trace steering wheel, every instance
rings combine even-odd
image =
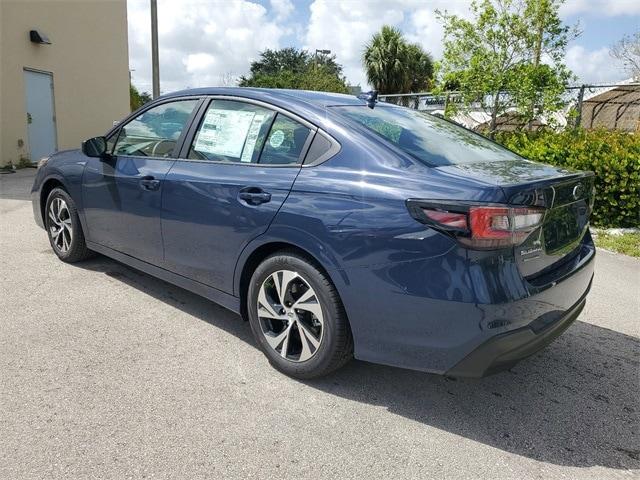
[[[163,139],[155,143],[153,147],[151,152],[151,156],[156,157],[165,157],[171,153],[175,147],[175,141]],[[164,144],[164,149],[159,151],[159,150]]]

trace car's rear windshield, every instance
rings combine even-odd
[[[332,107],[340,114],[360,124],[393,144],[405,152],[430,166],[439,166],[488,161],[513,160],[517,155],[480,135],[447,121],[424,112],[400,107],[385,105],[378,105],[373,109],[363,106],[340,106]]]

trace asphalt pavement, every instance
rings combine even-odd
[[[329,377],[301,383],[275,371],[255,345],[248,324],[235,315],[198,296],[103,257],[70,266],[59,261],[51,251],[44,231],[34,225],[28,194],[34,171],[26,170],[0,177],[0,479],[60,478],[182,478],[418,479],[437,478],[472,479],[584,479],[639,478],[640,468],[640,260],[599,251],[594,284],[586,308],[577,322],[552,345],[508,371],[480,380],[458,380],[355,361]]]

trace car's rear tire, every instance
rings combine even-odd
[[[273,366],[287,375],[302,379],[307,379],[325,375],[341,367],[353,357],[353,340],[344,308],[337,292],[328,276],[304,257],[293,251],[282,251],[268,257],[255,269],[249,284],[247,298],[247,310],[250,324],[257,342]]]
[[[44,215],[46,229],[51,246],[55,254],[64,262],[73,263],[81,261],[93,256],[93,252],[87,248],[81,224],[78,215],[75,203],[69,194],[63,189],[58,187],[53,189],[49,194],[47,198]]]

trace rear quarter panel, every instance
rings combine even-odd
[[[260,244],[282,241],[296,245],[311,254],[328,272],[342,299],[353,330],[356,357],[390,364],[394,354],[388,350],[418,343],[424,352],[426,344],[434,351],[446,352],[450,347],[470,342],[477,331],[479,311],[474,303],[475,295],[468,273],[466,252],[451,238],[419,223],[409,215],[405,202],[409,198],[470,199],[486,201],[499,201],[503,199],[501,190],[432,174],[429,168],[370,144],[344,144],[339,155],[319,166],[302,169],[287,199],[266,233],[245,251],[244,258]],[[443,320],[455,317],[461,328],[452,328]],[[383,345],[387,352],[377,357],[384,342],[383,338],[391,341]],[[447,357],[439,364],[442,370],[446,369]]]

